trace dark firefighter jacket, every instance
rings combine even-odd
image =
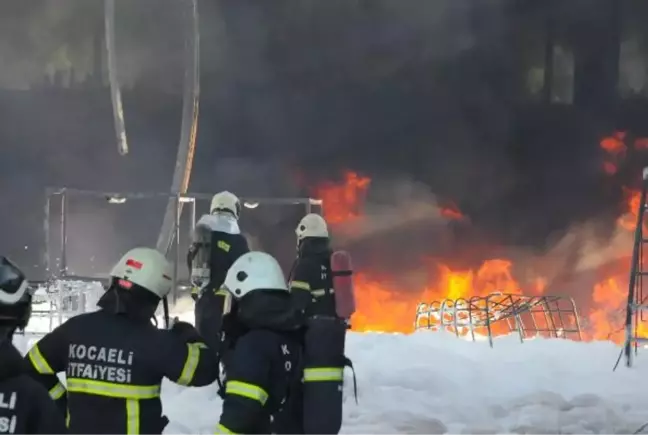
[[[12,344],[10,340],[5,340],[0,345],[0,433],[39,434],[60,434],[67,433],[63,414],[59,412],[55,403],[50,397],[59,397],[64,390],[61,384],[56,382],[56,387],[50,390],[50,393],[41,385],[29,376],[30,368],[18,351]]]
[[[305,310],[308,317],[317,316],[336,316],[335,297],[332,281],[330,261],[331,251],[328,238],[307,238],[302,241],[297,259],[289,279],[289,285],[296,308]]]
[[[98,311],[73,317],[37,342],[29,352],[27,357],[38,377],[47,387],[55,381],[56,373],[65,371],[67,386],[67,420],[70,433],[139,434],[160,434],[168,421],[163,415],[160,397],[161,383],[165,377],[178,384],[188,386],[204,386],[214,382],[219,372],[215,354],[200,341],[187,339],[174,331],[158,329],[150,323],[103,309]],[[103,298],[111,296],[108,291]]]
[[[252,434],[270,433],[270,417],[279,411],[288,394],[301,379],[300,361],[302,352],[301,339],[303,320],[300,315],[291,309],[290,296],[288,292],[259,290],[247,295],[238,302],[237,319],[247,327],[248,331],[239,337],[230,355],[222,414],[216,433]]]

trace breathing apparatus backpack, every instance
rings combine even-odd
[[[345,340],[350,318],[355,311],[355,297],[352,279],[352,264],[350,254],[345,251],[336,251],[331,254],[328,284],[335,297],[335,316],[314,315],[307,320],[304,336],[304,344],[302,388],[304,427],[304,434],[337,434],[341,429],[343,417],[343,388],[345,367],[349,367],[353,370],[354,395],[357,403],[357,384],[351,360],[345,356]]]

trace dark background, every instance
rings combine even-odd
[[[641,0],[482,0],[200,0],[201,35],[201,101],[197,148],[190,191],[212,193],[225,188],[253,197],[307,195],[321,180],[336,180],[349,168],[373,178],[368,201],[391,206],[396,220],[408,214],[414,202],[429,195],[440,201],[452,200],[470,218],[470,231],[453,222],[443,227],[453,232],[453,255],[475,246],[507,245],[541,253],[574,224],[595,219],[601,241],[607,238],[624,206],[621,186],[635,184],[645,156],[631,153],[616,176],[607,176],[601,169],[604,157],[598,142],[616,130],[628,130],[630,139],[648,135],[648,32],[642,20],[648,15],[648,2]],[[37,279],[43,279],[43,207],[45,186],[65,186],[116,191],[168,191],[180,132],[181,113],[183,29],[181,0],[117,0],[117,51],[131,154],[123,158],[117,155],[104,56],[102,2],[98,0],[3,0],[0,4],[0,140],[3,164],[0,173],[2,252],[16,259]],[[140,243],[155,244],[164,209],[164,201],[110,206],[103,200],[73,199],[70,204],[69,265],[79,275],[105,271],[123,250]],[[425,219],[356,242],[360,264],[381,268],[379,257],[406,261],[433,249],[440,232],[428,229]],[[302,210],[258,210],[246,212],[244,224],[258,241],[288,264],[293,252],[293,228]],[[403,255],[403,236],[417,242],[406,244],[413,256]]]

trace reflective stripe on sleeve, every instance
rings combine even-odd
[[[36,343],[31,349],[28,354],[31,362],[35,369],[41,374],[53,374],[55,373],[47,361],[43,356],[40,351]]]
[[[126,434],[130,435],[133,434],[140,434],[140,405],[139,400],[135,399],[126,399]]]
[[[177,381],[178,384],[187,386],[191,383],[193,379],[199,362],[200,356],[200,349],[207,347],[202,343],[188,343],[187,346],[188,350],[187,357],[180,376]]]
[[[215,431],[215,434],[236,434],[236,433],[232,431],[225,426],[221,424],[218,424]]]
[[[311,294],[316,297],[321,297],[327,295],[327,290],[325,289],[318,289],[317,290],[313,290],[312,289]],[[329,289],[328,293],[330,294],[334,294],[334,289]]]
[[[66,390],[62,383],[58,382],[55,386],[50,389],[49,392],[50,397],[54,400],[57,400],[63,396],[66,392]]]
[[[344,368],[328,367],[317,367],[315,368],[308,368],[304,369],[304,382],[322,382],[339,381],[343,381],[344,375]]]
[[[292,281],[291,280],[290,285],[291,288],[300,289],[308,291],[312,290],[311,289],[310,285],[308,282],[302,281]]]
[[[115,398],[128,399],[150,399],[159,397],[161,389],[160,385],[152,385],[146,386],[121,384],[88,379],[74,378],[67,378],[67,388],[69,392],[89,394]]]
[[[260,387],[253,384],[243,382],[239,381],[228,381],[226,384],[226,394],[236,395],[248,398],[259,402],[264,406],[268,398],[268,394],[265,390]]]

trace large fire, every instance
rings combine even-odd
[[[352,320],[352,328],[357,331],[410,332],[414,331],[414,317],[418,303],[437,300],[467,298],[498,292],[515,294],[542,295],[548,281],[540,276],[525,282],[519,282],[513,274],[513,259],[494,258],[483,261],[480,267],[473,270],[457,270],[438,260],[428,260],[429,267],[437,271],[432,280],[418,289],[405,291],[397,287],[389,277],[370,270],[356,270],[354,282],[356,287],[357,311]],[[623,339],[622,325],[628,289],[629,263],[621,261],[618,270],[607,271],[589,291],[591,295],[590,302],[580,313],[584,340],[610,340],[620,343]],[[314,193],[324,200],[324,215],[332,227],[363,219],[363,202],[371,185],[371,180],[354,172],[348,171],[340,183],[329,182],[318,187]],[[619,165],[626,153],[625,133],[618,132],[602,140],[600,146],[606,156],[603,168],[604,173],[611,175],[617,173]],[[617,220],[617,227],[622,231],[634,231],[640,198],[639,191],[629,189],[625,191],[627,209]],[[463,214],[455,204],[439,207],[439,215],[449,221],[463,219]],[[648,139],[637,139],[634,144],[636,149],[648,148]],[[629,256],[633,247],[629,244],[624,255]]]

